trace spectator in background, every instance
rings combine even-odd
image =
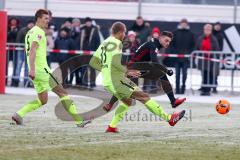
[[[72,21],[71,36],[72,39],[75,40],[79,37],[81,25],[80,19],[76,18],[75,17]]]
[[[84,21],[84,24],[80,31],[78,42],[78,49],[88,51],[96,51],[96,50],[100,44],[100,38],[98,28],[92,24],[92,20],[90,17],[86,17]],[[80,69],[81,73],[81,84],[79,85],[84,85],[82,86],[88,87],[88,83],[90,82],[90,87],[91,88],[97,87],[95,82],[96,78],[96,74],[95,69],[92,68],[87,66],[85,66]],[[89,80],[88,75],[90,75],[90,81]],[[90,55],[89,57],[85,57],[87,58],[91,58]]]
[[[16,54],[17,55],[17,59],[16,66],[14,66],[14,70],[15,70],[12,80],[12,86],[18,87],[20,79],[20,75],[23,64],[25,64],[24,71],[24,86],[28,85],[29,87],[30,85],[30,81],[28,79],[28,69],[26,59],[26,55],[24,51],[25,50],[18,50]],[[20,29],[17,35],[16,39],[16,43],[18,43],[25,44],[25,37],[28,31],[34,26],[34,21],[32,20],[30,20],[27,22],[27,26]]]
[[[71,37],[74,41],[76,47],[77,46],[79,45],[78,42],[80,32],[81,24],[80,19],[76,18],[75,17],[72,21],[71,36]],[[80,70],[81,69],[76,69],[75,71],[75,68],[80,64],[78,63],[79,59],[77,58],[75,58],[70,68],[70,77],[69,84],[72,84],[73,83],[73,79],[75,75],[76,84],[79,84],[81,82],[79,74]],[[79,56],[77,55],[69,55],[70,58],[71,56],[71,58],[75,56]]]
[[[135,23],[133,25],[130,29],[131,30],[135,32],[136,32],[137,38],[139,40],[140,44],[142,44],[147,41],[151,31],[150,30],[150,24],[145,22],[141,16],[138,16],[136,19]]]
[[[9,22],[8,23],[8,31],[7,38],[7,42],[15,43],[16,42],[17,34],[19,30],[19,23],[20,23],[18,19],[14,18],[10,18]]]
[[[155,94],[157,93],[157,82],[159,81],[155,80],[150,80],[145,78],[144,81],[143,85],[143,89],[150,93]],[[159,38],[161,33],[159,28],[158,27],[154,27],[152,30],[151,35],[149,41],[151,41],[155,43],[156,44],[158,44]],[[151,60],[152,62],[159,63],[160,61],[154,61],[152,58]],[[156,58],[159,60],[159,57],[156,55]],[[150,53],[152,54],[156,54],[157,53]],[[158,52],[160,51],[159,49]],[[160,80],[159,82],[161,83]],[[159,86],[161,86],[160,84]],[[161,60],[162,62],[162,59]]]
[[[174,36],[171,46],[171,53],[177,54],[181,54],[188,55],[193,51],[195,44],[194,34],[191,32],[189,24],[187,20],[188,19],[182,19],[177,27],[177,30],[173,32]],[[187,77],[187,69],[189,65],[189,59],[187,58],[177,58],[175,62],[176,78],[176,94],[184,94],[185,92],[186,85],[185,85]],[[182,75],[182,85],[180,85],[180,78]]]
[[[61,28],[68,28],[70,31],[72,28],[72,18],[68,17],[70,18],[65,19],[64,23],[61,25]]]
[[[49,24],[48,28],[51,30],[53,39],[55,40],[57,37],[58,33],[57,28],[53,20],[53,16],[52,18],[53,15],[51,11],[49,10],[48,9],[49,17]]]
[[[54,49],[54,40],[53,36],[54,32],[51,28],[48,28],[46,31],[47,45],[47,50],[51,50]],[[49,52],[47,52],[47,62],[49,67],[51,68],[51,53]]]
[[[214,24],[213,33],[213,34],[217,39],[219,46],[219,50],[222,51],[223,49],[223,42],[224,36],[222,30],[221,24],[222,23],[218,22]],[[220,68],[219,67],[217,73],[218,73],[215,77],[215,83],[217,86],[218,82],[217,80],[220,72]],[[217,87],[213,87],[213,93],[217,93]]]
[[[54,47],[54,42],[56,39],[58,35],[58,33],[57,28],[54,22],[53,21],[53,17],[52,17],[53,15],[51,11],[49,9],[48,11],[49,15],[49,19],[48,28],[46,31],[47,45],[47,50],[52,50]],[[47,52],[47,62],[49,67],[51,68],[51,53],[49,52]]]
[[[92,22],[93,26],[94,26],[98,29],[98,33],[100,38],[100,42],[103,42],[104,41],[104,37],[101,31],[101,26],[99,24],[98,25],[94,19]]]
[[[158,39],[159,39],[161,32],[159,28],[158,27],[154,27],[152,30],[152,32],[149,40],[153,39],[151,38]],[[158,57],[158,62],[162,64],[163,64],[163,59],[164,61],[165,57],[158,56],[157,59]],[[158,52],[161,53],[166,53],[166,49],[164,48],[160,48]]]
[[[139,42],[136,38],[136,33],[133,31],[128,31],[128,33],[127,37],[123,42],[123,52],[125,52],[131,55],[123,55],[122,60],[124,62],[122,63],[127,65],[128,62],[134,57],[135,57],[136,51],[139,46]],[[136,84],[138,85],[138,78],[132,78],[131,80]]]
[[[213,28],[211,24],[205,24],[204,27],[204,32],[197,40],[195,50],[203,50],[202,57],[208,58],[206,60],[200,59],[198,59],[198,70],[199,68],[202,72],[202,79],[203,85],[201,91],[201,95],[206,96],[210,95],[211,86],[210,88],[208,85],[213,85],[214,83],[215,78],[218,73],[217,74],[217,70],[219,70],[219,64],[215,62],[209,60],[209,58],[214,58],[214,56],[208,51],[218,51],[219,49],[218,41],[217,41],[216,37],[212,35],[212,30]]]
[[[213,30],[213,35],[216,37],[219,44],[219,50],[222,51],[223,49],[223,42],[224,36],[222,31],[222,27],[220,22],[216,22],[214,25]]]
[[[71,50],[75,50],[75,44],[71,37],[70,36],[70,31],[69,29],[64,27],[60,29],[59,34],[56,40],[55,41],[54,48],[56,49]],[[61,53],[53,55],[59,64],[60,65],[62,65],[69,57],[69,55],[68,54]],[[68,74],[68,68],[61,66],[62,76],[62,80],[63,84],[67,84],[69,80],[65,79],[64,80],[64,76],[66,78]]]
[[[135,52],[139,46],[139,42],[136,38],[136,33],[133,31],[128,31],[127,37],[124,39],[123,44],[123,52],[125,52],[131,55],[129,56],[127,56],[126,60],[124,60],[125,63],[130,62],[128,61],[132,58],[131,57],[135,56]]]
[[[7,40],[8,43],[16,43],[16,40],[17,34],[19,30],[19,22],[20,24],[19,20],[13,17],[14,18],[10,18],[8,22]],[[6,72],[6,78],[8,75],[8,64],[11,60],[13,62],[13,66],[16,66],[17,58],[17,54],[16,56],[15,51],[11,50],[10,50],[7,55]],[[12,82],[11,86],[16,86],[15,82]],[[13,67],[13,75],[15,74],[15,70]],[[9,47],[15,47],[17,46],[13,46],[9,45]],[[7,77],[6,79],[6,85],[7,83]]]
[[[161,33],[159,28],[158,27],[154,27],[152,30],[151,37],[152,38],[158,39],[160,37],[160,33]]]

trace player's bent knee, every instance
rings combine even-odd
[[[132,100],[130,99],[125,99],[121,101],[123,102],[123,103],[130,107],[132,104]]]
[[[42,105],[45,105],[48,101],[48,96],[43,96],[39,98],[40,100]]]
[[[126,102],[128,103],[123,103],[126,104],[129,108],[132,104],[132,102]]]
[[[47,104],[48,100],[48,98],[44,98],[46,99],[40,99],[42,105],[43,105]]]
[[[143,98],[143,102],[144,104],[151,99],[150,98],[148,95],[147,97],[145,97]]]
[[[141,92],[140,95],[140,99],[138,100],[145,104],[149,99],[150,101],[150,98],[148,94],[144,92]]]
[[[40,100],[42,105],[46,104],[48,101],[48,93],[46,92],[41,92],[43,93],[39,93],[38,96],[39,100]]]
[[[62,95],[67,96],[68,95],[67,91],[63,88],[62,87],[61,94],[64,94]]]

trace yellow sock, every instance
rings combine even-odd
[[[23,118],[27,113],[37,109],[41,107],[42,105],[41,101],[38,99],[35,100],[30,102],[22,107],[17,113],[19,116]]]
[[[164,120],[169,121],[171,117],[171,115],[167,114],[159,104],[155,101],[151,99],[145,103],[145,105],[148,109],[149,110],[153,113],[159,116],[164,119]]]
[[[63,96],[65,97],[61,97],[60,100],[63,105],[68,113],[71,115],[74,120],[76,124],[81,124],[83,122],[83,118],[78,115],[76,107],[72,100],[71,100],[69,96]]]
[[[129,108],[129,106],[125,105],[127,104],[121,103],[118,107],[115,112],[115,114],[110,124],[110,127],[115,128],[116,128],[117,124],[121,121],[124,115],[125,115]]]

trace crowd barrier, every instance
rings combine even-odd
[[[193,91],[195,87],[208,87],[212,88],[217,87],[222,88],[225,90],[229,90],[233,92],[235,90],[240,88],[239,70],[240,68],[240,53],[229,52],[211,51],[205,52],[207,51],[193,51],[190,56],[190,87]],[[201,75],[199,76],[200,80],[196,80],[196,76],[194,78],[194,75]]]
[[[236,53],[228,52],[230,53],[212,51],[208,52],[198,51],[193,51],[190,55],[180,54],[176,54],[158,53],[159,58],[160,57],[187,58],[191,59],[190,60],[189,81],[188,80],[191,89],[194,90],[198,87],[221,87],[225,89],[233,91],[237,88],[240,88],[240,79],[238,78],[240,66],[240,53]],[[27,72],[27,66],[23,64],[25,64],[25,59],[24,48],[23,44],[12,43],[8,43],[6,47],[7,53],[7,72],[6,77],[10,82],[10,79],[18,79],[21,81],[25,81],[29,80]],[[66,54],[75,55],[73,54],[80,55],[91,55],[95,52],[91,51],[73,50],[66,50],[52,49],[47,51],[53,54]],[[8,67],[8,63],[12,61],[12,67]],[[25,71],[25,74],[20,74],[21,70]],[[131,55],[127,51],[124,55]],[[11,72],[13,74],[7,74]]]

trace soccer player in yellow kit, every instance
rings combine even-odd
[[[173,127],[185,114],[185,110],[171,114],[167,114],[163,109],[157,102],[150,98],[148,94],[144,93],[138,86],[125,76],[139,77],[141,75],[140,71],[134,70],[128,70],[121,64],[122,50],[122,41],[125,36],[126,28],[125,24],[119,22],[115,22],[111,28],[111,36],[109,37],[102,43],[94,54],[90,62],[90,65],[97,70],[102,72],[103,80],[103,85],[105,89],[116,97],[120,100],[120,104],[117,108],[114,116],[111,122],[106,131],[107,132],[111,132],[115,133],[118,132],[117,125],[122,119],[125,114],[128,110],[132,103],[132,99],[138,100],[146,106],[148,110],[155,114],[159,116],[166,121]],[[169,39],[170,44],[171,39]]]
[[[80,117],[77,113],[76,107],[66,91],[57,81],[53,76],[49,67],[47,63],[46,56],[47,43],[45,34],[44,30],[48,28],[49,19],[49,15],[48,11],[43,9],[39,9],[35,14],[35,18],[36,22],[35,26],[26,34],[25,41],[25,53],[26,53],[29,72],[29,76],[32,80],[35,89],[38,94],[38,98],[32,101],[25,105],[18,111],[12,116],[12,121],[13,120],[19,125],[23,124],[23,118],[27,113],[37,109],[48,102],[48,91],[51,90],[56,93],[59,97],[61,102],[66,110],[72,117],[78,127],[84,127],[85,124],[91,121],[84,121],[82,117]]]

